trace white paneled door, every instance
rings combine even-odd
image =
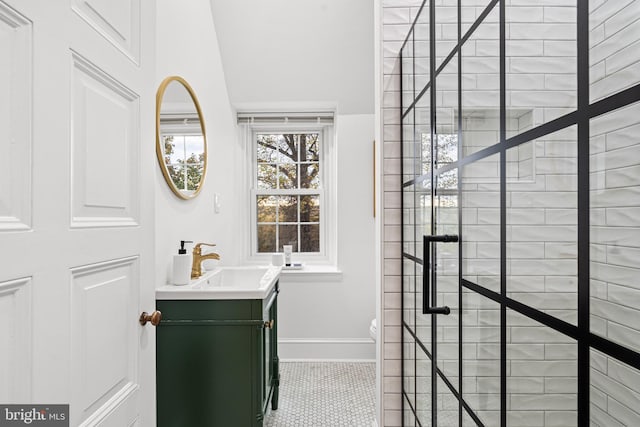
[[[154,213],[153,209],[155,78],[154,34],[155,8],[152,0],[0,0],[0,404],[70,404],[70,425],[155,426],[155,330],[150,324],[143,326],[137,321],[142,311],[152,312],[155,306],[153,260]]]

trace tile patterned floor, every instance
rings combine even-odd
[[[375,414],[375,363],[317,362],[280,362],[281,375],[279,409],[271,412],[265,417],[264,427],[371,427]]]

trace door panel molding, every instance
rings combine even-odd
[[[106,420],[109,425],[118,426],[134,426],[138,425],[139,416],[137,407],[137,403],[140,388],[137,384],[129,383],[116,393],[103,405],[95,412],[81,423],[79,427],[86,427],[100,425]]]
[[[154,150],[155,73],[155,2],[134,0],[142,12],[134,19],[139,22],[140,48],[145,60],[136,65],[82,19],[71,7],[81,0],[59,1],[23,0],[0,0],[0,97],[0,227],[0,342],[0,402],[19,403],[70,404],[70,425],[115,426],[155,425],[155,329],[139,325],[140,312],[154,308],[154,180],[155,157],[141,155]],[[121,1],[91,0],[91,4],[113,23],[124,26],[118,17],[130,14],[119,7]]]
[[[31,342],[32,332],[32,277],[25,277],[0,283],[0,334],[3,344],[0,348],[0,401],[6,403],[23,403],[30,400],[31,394],[32,350]]]
[[[71,415],[73,423],[85,423],[103,418],[112,413],[118,406],[129,405],[128,400],[136,398],[136,391],[139,387],[137,347],[140,326],[137,322],[139,292],[135,284],[139,281],[138,256],[133,256],[70,269],[71,281],[71,359],[73,368],[72,373],[72,401],[76,403]],[[130,425],[133,420],[129,419],[124,425]],[[109,358],[109,364],[104,363],[105,358]]]
[[[71,51],[73,64],[72,103],[72,168],[71,179],[72,211],[71,228],[137,226],[139,219],[139,139],[139,98],[137,94],[78,53]]]
[[[32,219],[32,190],[31,186],[32,176],[32,95],[33,91],[32,24],[30,20],[0,0],[0,56],[8,61],[9,67],[0,67],[0,129],[4,130],[0,143],[0,181],[6,184],[0,186],[0,231],[27,231],[31,229]]]
[[[140,57],[141,33],[141,5],[140,0],[73,0],[71,9],[80,17],[95,31],[111,43],[125,56],[135,64],[139,65]]]

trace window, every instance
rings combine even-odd
[[[205,143],[199,121],[191,122],[187,122],[187,119],[183,119],[183,123],[176,125],[166,121],[162,121],[162,142],[164,149],[164,159],[170,177],[177,189],[189,194],[197,191],[201,183],[204,170],[204,164],[205,154],[203,150]]]
[[[201,148],[204,144],[202,135],[197,136],[183,135],[162,135],[164,148],[165,160],[169,174],[173,182],[178,189],[189,193],[194,192],[198,189],[204,169],[204,153]]]
[[[335,263],[335,207],[333,185],[332,141],[333,117],[299,117],[295,120],[278,118],[270,118],[256,123],[253,118],[244,122],[239,113],[239,122],[246,125],[247,148],[250,152],[251,176],[249,198],[251,217],[250,222],[250,258],[264,260],[270,253],[283,252],[283,245],[291,245],[295,260],[323,264]]]
[[[256,178],[255,182],[256,226],[256,239],[257,253],[269,253],[283,251],[283,245],[292,245],[293,252],[312,253],[321,253],[321,207],[323,192],[321,182],[322,169],[321,164],[322,131],[308,131],[304,132],[270,133],[255,132],[255,162]]]

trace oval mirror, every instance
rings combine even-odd
[[[171,189],[180,199],[191,199],[199,194],[205,177],[207,164],[207,148],[205,127],[199,103],[193,90],[185,80],[178,76],[170,76],[163,80],[159,87],[156,100],[156,153],[164,178]]]

